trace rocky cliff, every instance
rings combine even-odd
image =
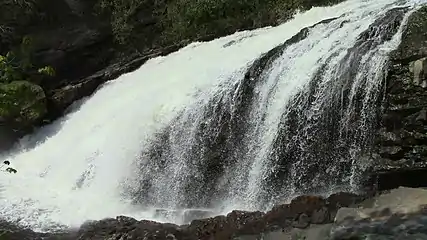
[[[397,50],[392,53],[387,80],[385,86],[385,94],[383,114],[380,125],[377,141],[377,151],[375,157],[375,171],[379,181],[379,188],[385,189],[395,187],[398,185],[417,186],[425,186],[425,182],[421,180],[427,165],[427,57],[427,7],[423,7],[418,11],[410,16],[408,23],[402,37],[402,42]]]

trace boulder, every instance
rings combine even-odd
[[[424,239],[427,234],[426,222],[427,216],[427,211],[424,210],[427,203],[427,190],[401,187],[401,188],[391,190],[390,192],[382,194],[360,204],[360,208],[343,208],[339,209],[334,225],[331,231],[331,239],[357,239],[368,234],[374,239],[403,239],[403,235],[407,239]]]

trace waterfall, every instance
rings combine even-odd
[[[370,166],[369,150],[380,109],[389,53],[398,46],[406,17],[425,0],[372,0],[366,1],[350,0],[331,7],[315,8],[295,16],[292,20],[279,26],[240,32],[205,43],[194,43],[168,56],[152,59],[135,71],[105,84],[92,96],[74,105],[71,113],[54,123],[23,139],[14,151],[2,157],[2,161],[7,160],[18,170],[18,174],[0,174],[0,213],[3,218],[42,231],[78,226],[85,221],[121,215],[154,220],[180,222],[180,217],[159,217],[157,209],[175,210],[186,209],[208,209],[217,214],[233,209],[264,210],[295,195],[307,193],[326,193],[342,189],[358,191],[364,178],[359,175]]]

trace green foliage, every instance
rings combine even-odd
[[[298,0],[201,0],[197,1],[193,0],[175,0],[169,4],[167,11],[167,15],[164,21],[166,37],[177,39],[193,38],[203,36],[210,34],[226,34],[232,32],[237,29],[257,27],[274,24],[281,19],[287,20],[293,15],[299,4]]]
[[[7,119],[13,119],[14,122],[19,123],[23,125],[29,124],[36,121],[40,119],[45,115],[47,111],[46,106],[46,97],[42,88],[35,84],[31,83],[27,81],[13,81],[9,83],[0,83],[0,96],[2,96],[0,99],[0,117]]]
[[[35,72],[34,66],[31,61],[32,49],[32,40],[29,36],[25,36],[22,41],[21,45],[19,47],[16,51],[10,51],[4,56],[0,55],[0,83],[8,83],[14,81],[24,80],[26,79],[29,81],[37,73],[46,76],[55,76],[55,70],[50,66],[46,66],[36,70]]]
[[[49,66],[45,66],[45,67],[38,69],[38,73],[43,74],[47,76],[55,76],[55,69],[54,71],[53,67]]]
[[[188,39],[192,40],[210,35],[221,35],[228,34],[240,29],[256,28],[274,24],[290,19],[297,9],[305,10],[312,6],[326,5],[342,1],[339,0],[236,0],[98,0],[96,7],[97,12],[106,14],[111,17],[111,24],[113,32],[117,41],[122,44],[129,44],[135,36],[139,33],[136,28],[140,21],[137,16],[141,15],[155,19],[159,33],[149,33],[160,35],[158,40],[161,45],[176,43]]]
[[[12,53],[10,52],[5,56],[1,56],[0,54],[0,82],[7,83],[12,80],[15,79],[22,79],[22,72],[18,69],[19,67],[15,65],[13,60]]]
[[[99,0],[95,6],[96,12],[101,13],[105,13],[111,16],[111,22],[112,30],[114,34],[115,38],[119,43],[124,44],[129,43],[134,29],[137,22],[134,18],[135,14],[137,14],[138,10],[145,7],[154,8],[154,10],[157,6],[157,2],[162,0]]]

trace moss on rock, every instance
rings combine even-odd
[[[46,96],[42,88],[35,84],[25,81],[12,81],[14,82],[0,84],[0,117],[22,128],[37,124],[44,116],[47,112]]]

